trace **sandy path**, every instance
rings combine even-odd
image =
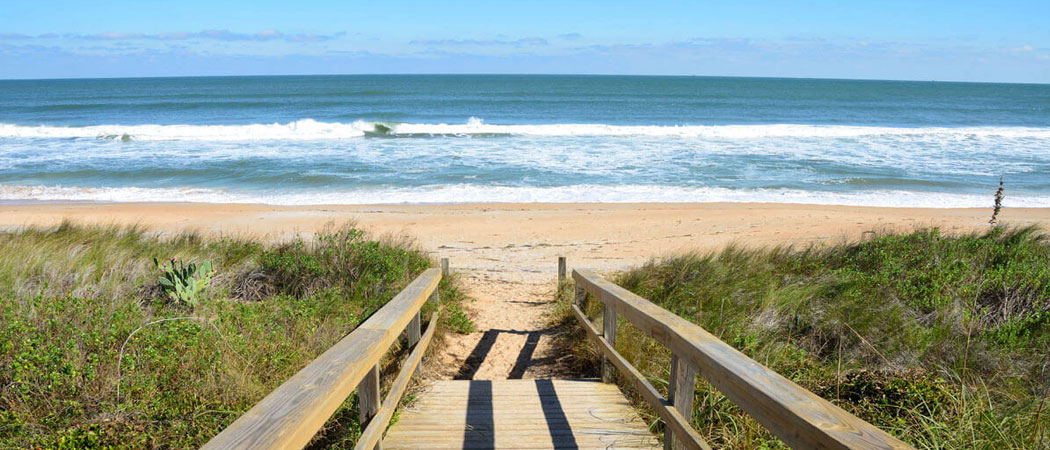
[[[467,335],[455,335],[448,337],[440,350],[440,378],[469,379],[546,378],[572,375],[559,366],[557,353],[551,344],[552,335],[547,325],[556,280],[547,273],[521,277],[511,273],[476,269],[468,269],[459,272],[469,292],[477,300],[469,306],[478,331]]]
[[[276,239],[314,231],[327,223],[353,220],[376,232],[409,233],[436,257],[448,257],[476,302],[471,305],[478,331],[467,335],[452,335],[440,352],[442,378],[469,377],[484,379],[562,376],[544,328],[555,286],[557,256],[566,256],[570,265],[606,271],[621,270],[665,254],[692,249],[712,250],[733,242],[745,245],[795,244],[854,239],[871,230],[910,229],[916,226],[938,226],[948,231],[965,231],[986,228],[990,209],[925,209],[759,204],[509,204],[409,206],[318,206],[288,207],[256,205],[182,204],[0,204],[0,227],[55,224],[65,218],[87,223],[137,223],[163,230],[194,228],[207,232],[261,235]],[[1002,218],[1009,224],[1050,224],[1050,209],[1005,209]]]

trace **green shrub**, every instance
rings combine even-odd
[[[468,334],[474,332],[475,328],[474,324],[467,314],[457,305],[452,305],[447,310],[448,317],[447,322],[450,328],[454,331],[461,334]]]

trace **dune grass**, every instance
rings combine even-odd
[[[351,225],[332,227],[312,237],[273,245],[246,238],[210,238],[194,233],[160,236],[135,227],[79,227],[67,223],[52,229],[28,229],[0,235],[0,448],[197,448],[376,310],[432,262],[406,238],[372,238]],[[164,297],[153,258],[213,263],[216,273],[213,284],[195,307],[178,306]],[[358,431],[352,396],[314,443],[314,447],[342,448],[352,445]],[[455,317],[463,297],[452,278],[441,282],[441,305],[428,304],[425,309],[444,308]],[[469,320],[442,323],[439,333],[450,328],[468,332]]]
[[[1047,449],[1050,441],[1050,297],[1050,239],[1036,228],[1009,229],[997,227],[986,233],[954,236],[930,228],[903,234],[878,234],[858,243],[800,248],[745,248],[732,246],[716,253],[691,253],[654,261],[613,278],[618,284],[699,325],[756,360],[858,416],[920,448]],[[696,393],[693,423],[715,446],[730,448],[781,448],[781,443],[714,389],[701,380]],[[670,356],[665,348],[621,320],[617,348],[656,384],[666,389]],[[576,334],[565,341],[572,346],[582,369],[595,375],[599,355]],[[571,300],[571,285],[560,290],[563,306]],[[596,315],[601,308],[592,300],[590,312]]]

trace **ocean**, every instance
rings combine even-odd
[[[763,202],[911,207],[990,207],[1000,178],[1004,180],[1007,207],[1050,207],[1050,85],[796,79],[690,77],[479,75],[388,75],[384,76],[302,76],[0,81],[0,201],[172,201],[287,204],[360,204],[498,202]]]

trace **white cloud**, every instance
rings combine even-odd
[[[517,39],[417,39],[410,41],[410,44],[417,45],[422,45],[434,47],[485,46],[503,46],[516,47],[539,46],[548,46],[550,42],[546,39],[538,37],[526,37]]]
[[[193,32],[175,31],[177,32],[144,33],[106,32],[91,34],[66,34],[48,33],[36,35],[29,35],[17,33],[0,33],[0,39],[12,40],[53,39],[77,40],[126,41],[141,41],[152,40],[167,41],[190,40],[245,41],[270,41],[305,42],[322,42],[345,36],[347,32],[341,32],[330,34],[287,34],[275,29],[264,30],[253,33],[241,33],[223,29],[213,29]]]

